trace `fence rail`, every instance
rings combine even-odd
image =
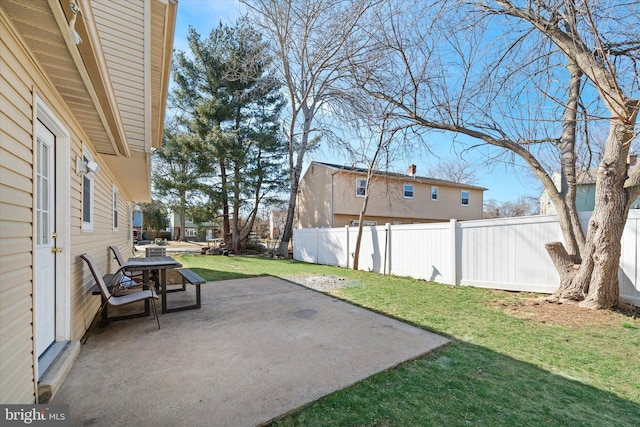
[[[552,293],[557,289],[559,277],[545,249],[545,243],[563,240],[560,227],[555,215],[538,216],[457,222],[424,224],[371,226],[365,227],[362,235],[359,269],[385,274],[413,277],[447,284],[462,285],[507,290]],[[352,268],[353,262],[352,255],[357,234],[357,227],[338,228],[294,229],[293,241],[294,259],[306,262]],[[626,223],[621,243],[622,249],[618,274],[621,300],[640,306],[640,211],[632,210]],[[591,212],[580,213],[580,218],[585,230]]]

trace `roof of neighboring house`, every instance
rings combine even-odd
[[[465,187],[463,188],[485,191],[489,189],[483,187],[435,178],[420,176],[413,176],[400,173],[377,170],[373,172],[375,176],[390,178],[398,180],[411,180],[427,184],[446,186]],[[340,171],[351,172],[358,174],[367,174],[368,170],[365,168],[360,168],[351,166],[339,165],[321,162],[313,161],[311,165],[315,164]]]
[[[577,185],[595,184],[597,179],[597,168],[593,168],[586,170],[579,170],[577,173]]]

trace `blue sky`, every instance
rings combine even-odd
[[[221,21],[226,24],[233,24],[237,17],[241,15],[245,9],[237,0],[179,0],[174,45],[175,49],[189,51],[186,40],[189,26],[193,26],[201,36],[208,35],[213,28]],[[480,166],[476,172],[478,180],[475,184],[490,189],[484,193],[484,200],[495,199],[501,202],[510,201],[515,202],[521,196],[533,196],[537,198],[541,191],[541,186],[528,172],[528,167],[521,164],[515,168],[507,167],[504,163],[494,162],[492,167]],[[425,152],[417,151],[396,162],[395,172],[405,172],[410,163],[416,164],[418,175],[425,176],[427,170],[437,165],[438,160]],[[434,133],[430,145],[435,146],[439,156],[450,158],[454,158],[458,156],[451,148],[451,142],[449,137],[443,134]],[[307,154],[307,164],[312,160],[341,164],[346,160],[332,150],[327,149]],[[474,150],[464,154],[464,159],[473,164],[482,164],[487,156],[486,150]]]

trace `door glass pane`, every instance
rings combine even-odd
[[[50,173],[51,149],[41,140],[37,138],[36,165],[36,227],[37,231],[36,236],[36,243],[40,245],[47,244],[50,242],[50,206],[49,206],[51,194],[50,193]]]

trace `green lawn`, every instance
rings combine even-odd
[[[340,289],[332,294],[355,304],[402,319],[414,325],[450,337],[452,343],[417,360],[407,362],[396,368],[376,375],[353,386],[330,395],[277,422],[277,426],[585,426],[640,426],[640,321],[613,312],[608,314],[611,321],[605,324],[587,321],[577,326],[564,326],[534,318],[524,319],[513,316],[497,302],[520,303],[532,295],[444,285],[406,278],[393,277],[289,261],[244,257],[221,257],[185,255],[176,258],[210,281],[263,275],[286,276],[327,274],[341,276],[358,285]]]

